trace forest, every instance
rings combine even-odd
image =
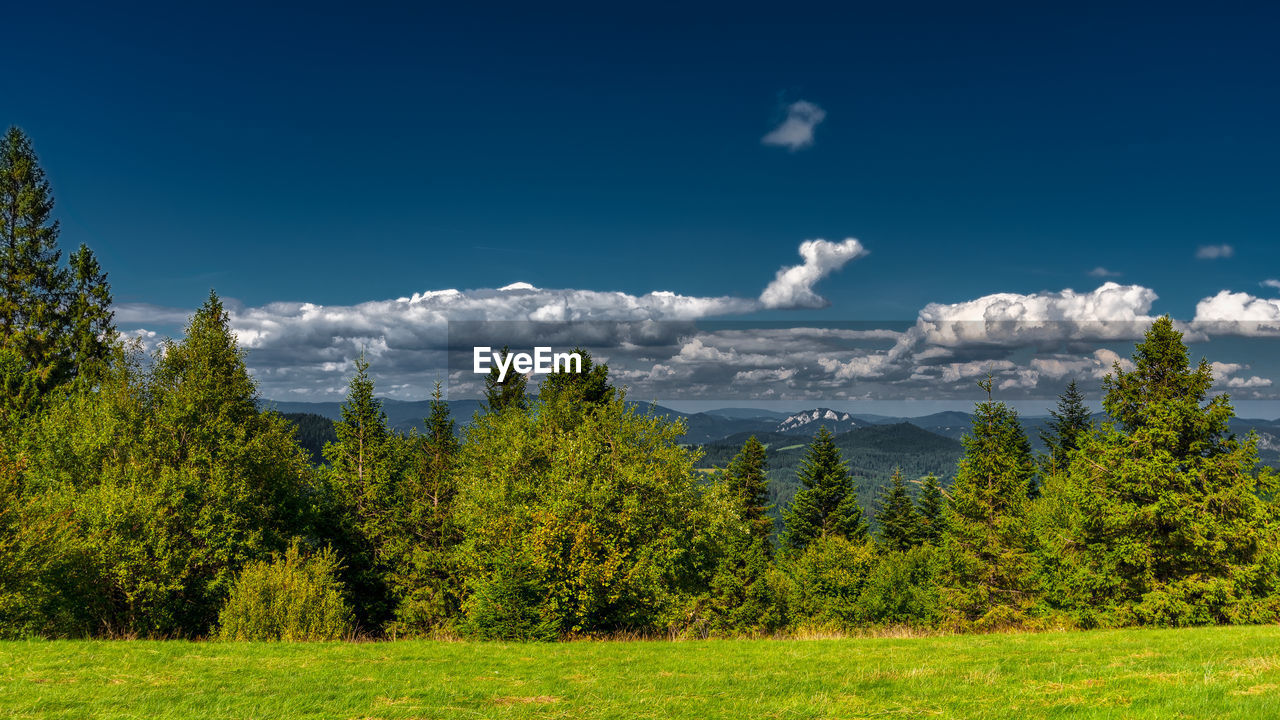
[[[873,498],[859,495],[853,472],[880,472],[884,458],[864,456],[852,470],[832,434],[823,429],[786,461],[794,486],[772,518],[765,447],[754,435],[706,460],[683,440],[681,422],[641,413],[584,350],[582,373],[551,373],[534,389],[523,375],[489,376],[485,402],[460,434],[439,385],[428,416],[408,433],[390,428],[365,357],[358,357],[332,438],[323,425],[293,422],[263,406],[221,299],[212,291],[178,338],[149,354],[115,329],[108,275],[87,246],[63,256],[51,189],[28,138],[12,127],[0,142],[0,635],[7,637],[288,639],[443,637],[532,640],[603,636],[703,637],[777,634],[890,626],[959,631],[1270,623],[1280,619],[1280,532],[1275,471],[1259,463],[1257,437],[1233,434],[1230,397],[1214,393],[1210,362],[1192,359],[1182,335],[1168,316],[1155,320],[1132,351],[1132,370],[1116,364],[1103,383],[1104,420],[1095,422],[1074,383],[1064,389],[1040,453],[1033,450],[1014,409],[982,381],[960,461],[944,473],[929,456],[902,462],[888,488]]]

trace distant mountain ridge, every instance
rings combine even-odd
[[[778,423],[776,432],[802,434],[813,434],[822,427],[833,433],[848,431],[863,424],[852,417],[849,413],[836,411],[828,408],[817,408],[788,416]]]
[[[824,426],[834,434],[878,426],[908,424],[942,437],[957,440],[971,430],[973,415],[958,411],[947,411],[916,417],[900,417],[840,411],[824,407],[817,407],[789,413],[755,408],[736,407],[689,413],[654,404],[633,403],[637,411],[684,422],[687,428],[684,441],[692,446],[714,443],[740,435],[744,441],[751,433],[759,436],[774,433],[790,436],[792,442],[801,442]],[[1260,456],[1265,463],[1280,468],[1280,420],[1237,418],[1231,421],[1231,430],[1242,437],[1250,431],[1258,431]],[[422,427],[423,420],[429,414],[430,400],[410,401],[382,399],[390,428],[403,432]],[[341,419],[341,402],[301,402],[264,399],[260,404],[283,414],[304,414],[320,416],[335,421]],[[478,400],[464,399],[449,402],[451,412],[459,430],[470,424],[473,415],[483,407]],[[1034,449],[1044,449],[1039,435],[1052,419],[1047,416],[1024,416],[1021,421]],[[1108,419],[1103,413],[1093,414],[1094,423],[1100,424]]]

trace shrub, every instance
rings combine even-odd
[[[341,568],[335,553],[329,547],[316,554],[304,555],[296,540],[283,556],[276,554],[271,560],[252,563],[244,569],[219,617],[219,638],[226,640],[262,640],[315,641],[340,639],[354,632],[352,609],[343,597],[341,582],[336,578]]]
[[[937,550],[931,546],[918,546],[904,551],[892,551],[884,553],[868,577],[859,602],[864,618],[871,623],[926,625],[937,620],[940,600],[937,584]]]
[[[459,630],[469,637],[485,640],[522,640],[553,641],[559,636],[559,624],[545,601],[546,592],[544,586],[536,579],[534,570],[513,558],[508,562],[498,564],[492,574],[472,580],[472,591],[463,608],[465,616]]]
[[[860,624],[863,619],[859,599],[869,574],[876,562],[876,549],[869,540],[850,540],[837,536],[818,537],[801,552],[790,555],[784,560],[789,581],[788,605],[797,624],[811,626],[848,628]]]

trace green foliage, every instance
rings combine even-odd
[[[1193,368],[1181,336],[1166,317],[1159,319],[1136,349],[1132,372],[1117,366],[1106,382],[1105,408],[1118,421],[1082,438],[1066,472],[1053,479],[1046,498],[1043,526],[1054,600],[1086,624],[1189,624],[1270,621],[1276,617],[1273,600],[1277,578],[1272,553],[1277,541],[1276,508],[1270,500],[1277,488],[1273,471],[1258,467],[1255,436],[1240,441],[1226,429],[1233,410],[1225,394],[1204,401],[1213,379],[1207,361]]]
[[[250,563],[244,568],[218,618],[218,637],[223,640],[262,641],[316,641],[341,639],[354,634],[353,613],[344,599],[342,586],[338,578],[340,563],[329,547],[310,555],[302,553],[299,543],[294,541],[283,555],[275,554],[271,559]]]
[[[462,591],[462,580],[455,552],[462,537],[454,509],[458,489],[456,464],[459,447],[448,405],[443,399],[441,387],[437,382],[424,435],[414,435],[406,440],[411,446],[411,466],[402,482],[400,503],[404,527],[400,535],[396,555],[401,559],[389,574],[389,583],[397,600],[394,631],[411,634],[421,634],[444,628],[458,616]]]
[[[1035,471],[1029,445],[1013,408],[990,398],[992,382],[989,378],[980,383],[989,399],[977,405],[971,434],[962,439],[967,452],[960,462],[950,501],[943,551],[948,561],[943,573],[944,598],[952,623],[960,627],[994,629],[1022,624],[1035,601],[1033,539],[1027,516],[1030,502],[1027,491]]]
[[[879,527],[878,538],[883,548],[892,551],[904,551],[921,542],[921,527],[920,518],[908,493],[900,471],[896,471],[892,477],[890,489],[882,499],[880,509],[876,516]]]
[[[767,541],[772,531],[773,521],[768,517],[769,505],[767,471],[768,467],[765,448],[753,435],[744,443],[740,452],[730,463],[724,473],[724,478],[743,520],[748,524],[748,537]],[[766,543],[764,547],[771,548],[771,544]]]
[[[877,564],[877,552],[873,543],[865,539],[850,539],[842,535],[830,534],[816,537],[801,550],[788,553],[783,562],[782,570],[787,579],[787,605],[794,624],[804,626],[851,628],[863,623],[865,615],[861,602],[868,578]]]
[[[326,417],[312,413],[284,413],[280,416],[295,426],[295,436],[300,447],[307,453],[313,464],[318,465],[323,463],[323,449],[328,443],[336,442],[337,438],[334,421]]]
[[[557,639],[562,630],[562,620],[550,601],[548,589],[542,579],[543,571],[531,565],[526,558],[513,553],[503,562],[494,563],[488,574],[472,577],[459,630],[472,638],[486,640],[522,640],[549,641]]]
[[[548,374],[540,385],[540,394],[546,407],[559,406],[582,409],[605,405],[614,399],[617,390],[608,382],[608,366],[604,364],[595,364],[589,350],[576,346],[571,352],[579,355],[582,361],[581,372],[572,372],[577,367],[572,365],[565,369]]]
[[[765,448],[752,436],[746,442],[725,471],[716,475],[716,484],[708,490],[706,499],[718,560],[709,582],[706,604],[708,629],[717,633],[776,630],[785,624],[784,593],[773,573],[772,519],[768,516]]]
[[[788,547],[801,550],[818,537],[836,536],[859,541],[867,535],[867,528],[846,466],[828,431],[823,426],[810,445],[798,476],[803,489],[798,492],[785,515],[786,530],[783,538]]]
[[[1091,415],[1085,403],[1083,394],[1079,392],[1077,382],[1073,379],[1059,398],[1056,409],[1050,411],[1052,419],[1040,434],[1041,439],[1048,451],[1045,463],[1047,472],[1065,469],[1069,464],[1070,453],[1078,447],[1080,437],[1090,430],[1091,424]]]
[[[398,486],[403,460],[402,446],[388,429],[381,402],[374,394],[375,385],[368,372],[369,365],[362,354],[355,362],[355,373],[349,382],[348,392],[341,409],[342,419],[335,424],[336,441],[325,446],[324,455],[328,465],[324,478],[331,493],[334,544],[348,564],[342,578],[352,594],[357,620],[364,627],[379,627],[393,616],[394,604],[387,582],[387,572],[395,563],[392,545],[396,538],[396,523],[400,512]]]
[[[4,413],[20,418],[37,412],[54,389],[80,376],[91,384],[107,360],[114,336],[109,285],[92,252],[83,246],[72,256],[69,269],[60,265],[62,254],[57,245],[60,224],[52,215],[54,202],[48,182],[27,136],[13,126],[0,139],[0,354],[0,379],[7,393],[0,395]]]
[[[90,577],[73,604],[89,633],[196,636],[206,634],[243,564],[278,549],[303,526],[309,467],[282,418],[256,410],[256,389],[245,368],[220,302],[213,294],[192,319],[182,342],[168,344],[148,368],[135,353],[122,352],[96,387],[63,395],[28,428],[22,441],[24,494],[30,503],[41,497],[47,513],[64,513],[73,531],[68,552],[80,553],[77,570]]]
[[[458,517],[465,538],[460,551],[468,578],[492,578],[504,564],[527,569],[538,597],[538,615],[564,633],[664,627],[694,592],[702,564],[697,549],[702,496],[692,468],[693,454],[679,445],[682,426],[635,413],[620,396],[586,413],[570,427],[544,414],[542,401],[529,411],[482,414],[467,430],[458,463]]]
[[[919,541],[925,544],[937,545],[945,533],[946,525],[946,501],[936,476],[930,474],[925,477],[919,495],[918,511],[919,523]]]
[[[867,579],[859,599],[860,620],[870,624],[929,626],[939,619],[941,601],[938,577],[940,562],[938,549],[930,545],[921,545],[902,550],[882,553]]]
[[[500,372],[496,364],[490,371],[485,380],[485,396],[484,407],[488,413],[499,413],[507,409],[524,410],[528,408],[527,387],[527,376],[509,367],[504,380],[499,380]],[[504,346],[501,352],[501,357],[505,361],[510,355],[509,347]]]

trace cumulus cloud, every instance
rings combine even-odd
[[[1196,254],[1196,259],[1207,260],[1222,259],[1234,257],[1234,247],[1228,244],[1220,244],[1218,245],[1203,245],[1198,248]]]
[[[1092,277],[1099,278],[1120,277],[1122,273],[1110,270],[1102,266],[1098,266],[1088,272],[1088,275]]]
[[[787,308],[820,308],[829,305],[827,301],[815,293],[813,289],[817,282],[854,259],[869,253],[857,239],[847,238],[840,244],[821,239],[807,240],[800,245],[799,252],[803,260],[802,264],[780,269],[771,283],[764,289],[759,299],[763,306],[770,309]]]
[[[1069,289],[1031,294],[1003,293],[990,294],[970,301],[950,304],[931,303],[920,311],[914,334],[916,341],[939,346],[986,344],[1013,346],[1070,340],[1111,340],[1136,338],[1154,318],[1150,314],[1151,306],[1158,297],[1153,290],[1139,285],[1121,285],[1114,282],[1107,282],[1091,292],[1079,293]]]
[[[1256,297],[1248,293],[1223,290],[1214,296],[1202,299],[1197,303],[1193,326],[1211,334],[1225,335],[1264,336],[1280,335],[1280,299]]]
[[[1070,290],[1029,294],[997,293],[958,303],[931,303],[919,312],[916,322],[886,351],[844,359],[826,358],[820,365],[838,379],[923,379],[931,376],[949,383],[977,373],[1015,371],[1008,357],[1021,348],[1041,349],[1040,367],[1033,362],[1028,370],[1059,378],[1075,370],[1103,376],[1118,357],[1098,349],[1092,357],[1044,355],[1049,349],[1139,338],[1153,319],[1149,312],[1158,295],[1146,287],[1108,282],[1088,293],[1080,293]],[[1016,386],[1027,386],[1040,376],[1023,373],[1017,376]],[[969,359],[954,357],[962,351]],[[932,371],[945,361],[938,373]]]
[[[1280,289],[1280,280],[1274,279],[1266,279],[1259,284],[1262,286],[1267,287],[1275,289]]]
[[[793,152],[810,146],[814,143],[815,128],[826,118],[826,112],[816,104],[804,100],[800,100],[788,106],[786,118],[774,129],[760,140],[765,145],[786,147]]]

